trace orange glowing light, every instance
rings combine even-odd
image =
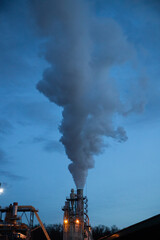
[[[76,219],[76,224],[79,224],[80,223],[79,219]]]
[[[68,220],[66,219],[64,219],[64,223],[67,224],[68,222]]]
[[[113,233],[112,238],[117,238],[121,235],[117,234],[114,234]]]

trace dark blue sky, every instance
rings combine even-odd
[[[115,116],[113,120],[114,124],[122,125],[127,132],[128,140],[122,143],[117,143],[114,139],[108,138],[106,143],[110,146],[101,154],[95,157],[95,168],[89,170],[85,191],[89,199],[89,217],[92,225],[104,224],[110,226],[115,224],[120,228],[126,227],[139,221],[160,213],[160,195],[159,190],[160,174],[160,150],[159,146],[160,138],[160,84],[159,80],[160,72],[160,6],[159,1],[143,0],[124,0],[116,1],[92,0],[88,4],[91,14],[90,18],[100,19],[102,24],[107,21],[108,27],[107,37],[103,35],[97,35],[96,41],[100,41],[101,45],[106,45],[107,55],[111,47],[111,56],[116,55],[116,60],[111,65],[107,73],[103,71],[103,76],[109,72],[110,77],[114,79],[119,94],[126,107],[132,105],[132,109],[122,116]],[[47,223],[61,223],[63,214],[61,210],[66,196],[75,185],[68,169],[69,160],[66,155],[63,146],[59,141],[61,134],[58,129],[62,119],[62,108],[57,106],[37,90],[36,85],[41,79],[44,71],[49,65],[45,58],[45,45],[47,38],[45,34],[39,31],[38,26],[35,19],[37,15],[30,1],[10,0],[5,0],[0,3],[0,100],[0,143],[0,180],[5,188],[4,194],[0,196],[0,205],[5,206],[14,201],[24,204],[32,205],[39,209],[42,220]],[[50,0],[45,2],[50,5]],[[126,45],[122,46],[125,41]]]

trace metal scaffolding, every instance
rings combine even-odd
[[[18,206],[18,203],[14,202],[14,203],[9,205],[9,207],[3,208],[0,207],[0,240],[3,236],[3,239],[11,240],[22,239],[30,240],[31,238],[31,231],[34,231],[34,215],[35,215],[45,235],[47,240],[51,240],[38,214],[38,210],[37,210],[32,206]],[[24,215],[27,222],[27,224],[23,223],[22,222],[22,218]],[[3,219],[3,214],[5,214],[5,216]],[[18,213],[20,214],[22,215],[18,216]]]

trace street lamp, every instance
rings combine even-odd
[[[1,182],[0,185],[0,195],[3,194],[4,190],[2,186],[1,187]]]

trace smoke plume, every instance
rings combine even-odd
[[[132,46],[128,41],[121,28],[114,20],[94,16],[89,9],[87,1],[79,0],[32,0],[33,9],[39,28],[40,34],[45,38],[45,50],[44,55],[50,66],[44,71],[42,80],[38,82],[37,89],[47,97],[51,101],[63,108],[63,118],[59,129],[62,135],[60,140],[64,146],[67,155],[71,162],[69,169],[78,188],[84,188],[88,170],[94,167],[94,156],[100,154],[106,145],[105,141],[106,137],[122,142],[127,140],[126,131],[120,126],[115,126],[113,120],[116,114],[125,115],[125,108],[120,99],[120,95],[115,79],[111,78],[109,72],[112,66],[123,64],[130,59],[134,58],[134,50]]]

